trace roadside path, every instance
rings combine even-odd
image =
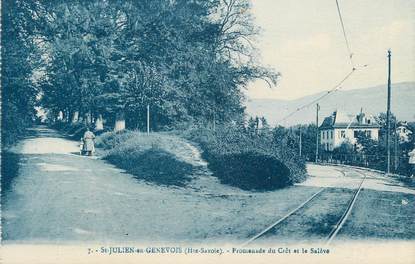
[[[354,189],[360,183],[363,173],[367,175],[366,179],[363,185],[364,189],[380,191],[394,192],[411,194],[415,195],[415,189],[404,185],[404,184],[393,177],[386,176],[376,172],[365,170],[353,169],[353,168],[337,166],[308,164],[307,169],[310,176],[307,180],[299,185],[303,186],[326,187],[334,187]]]
[[[5,243],[75,243],[96,241],[103,242],[158,242],[178,241],[182,242],[227,241],[245,239],[254,228],[260,228],[277,215],[282,215],[316,189],[312,187],[290,188],[278,191],[262,193],[246,191],[220,184],[214,176],[201,176],[184,188],[161,186],[140,180],[101,159],[79,156],[77,142],[65,139],[56,131],[43,127],[35,127],[32,136],[22,141],[13,151],[21,155],[20,173],[13,181],[10,191],[4,195],[2,203],[3,238]],[[293,192],[297,192],[298,200],[285,201]]]
[[[19,175],[12,182],[10,190],[2,196],[2,231],[3,243],[88,243],[92,242],[109,243],[121,242],[148,243],[167,242],[194,243],[243,241],[290,211],[308,198],[321,187],[338,188],[354,188],[355,184],[360,178],[356,175],[345,176],[333,167],[319,166],[308,166],[311,177],[304,183],[284,189],[268,192],[251,192],[221,184],[216,178],[210,175],[199,175],[185,187],[160,186],[138,179],[122,170],[96,157],[84,157],[78,155],[78,142],[67,140],[55,131],[44,127],[35,127],[33,135],[22,141],[12,150],[21,156]],[[413,190],[402,186],[396,186],[386,179],[373,175],[374,184],[369,184],[368,189],[395,192],[413,196]],[[367,219],[366,210],[372,204],[364,204],[360,219]],[[412,206],[412,198],[402,198],[410,203],[404,207]],[[396,204],[385,204],[385,211],[391,206]],[[401,197],[397,202],[401,203]]]

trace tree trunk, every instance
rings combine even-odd
[[[70,112],[70,111],[66,109],[64,112],[64,120],[67,124],[70,120],[70,115],[71,117]]]
[[[116,117],[114,129],[115,132],[121,131],[125,129],[125,115],[123,111],[119,111],[118,113],[117,111]]]
[[[85,117],[84,119],[85,125],[89,126],[90,124],[91,126],[92,120],[92,116],[91,112],[87,112],[86,114],[85,112]]]
[[[75,111],[73,114],[72,119],[72,121],[70,122],[75,123],[79,121],[79,111]]]
[[[100,131],[104,129],[103,126],[103,119],[101,114],[99,114],[98,117],[95,122],[95,131]]]
[[[58,121],[63,121],[64,119],[64,113],[61,111],[59,111],[57,118]]]

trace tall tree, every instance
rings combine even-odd
[[[250,6],[247,0],[203,0],[105,1],[94,0],[86,2],[78,0],[45,2],[32,0],[26,2],[32,5],[29,9],[36,15],[28,15],[26,19],[37,26],[37,30],[34,34],[38,42],[33,52],[44,58],[41,62],[42,72],[42,83],[41,98],[42,105],[55,115],[61,111],[67,116],[77,114],[103,115],[109,124],[118,119],[127,118],[127,124],[132,127],[142,128],[146,121],[145,111],[148,104],[154,121],[152,129],[164,129],[183,122],[220,123],[244,119],[243,90],[251,79],[262,78],[271,85],[275,84],[278,74],[261,67],[256,60],[256,53],[253,43],[257,31],[249,11]]]
[[[32,52],[34,48],[34,39],[32,34],[33,30],[30,24],[30,19],[33,15],[28,7],[29,5],[23,1],[15,1],[7,0],[2,2],[2,36],[1,40],[2,50],[2,75],[1,83],[2,89],[2,119],[1,130],[3,147],[15,142],[18,136],[21,135],[25,128],[31,125],[35,118],[35,111],[36,97],[38,89],[37,83],[38,79],[35,69],[37,65],[31,63],[38,58]]]

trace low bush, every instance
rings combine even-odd
[[[228,184],[247,190],[271,190],[284,187],[291,184],[290,171],[283,163],[271,155],[250,151],[246,152],[227,154],[221,156],[217,156],[210,161],[210,166],[216,173],[222,183]]]
[[[124,131],[114,132],[112,132],[114,131],[102,133],[96,140],[96,147],[102,148],[107,150],[111,149],[120,144],[126,141],[130,138],[134,136],[134,134],[127,130],[122,130]]]
[[[203,128],[197,128],[190,130],[185,133],[185,137],[199,144],[203,151],[203,157],[209,162],[209,167],[215,175],[223,182],[247,190],[270,190],[284,187],[295,183],[304,181],[306,178],[305,160],[297,155],[295,151],[286,141],[275,136],[273,130],[266,130],[253,134],[243,128],[229,125],[217,127],[215,131]]]

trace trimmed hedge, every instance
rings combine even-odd
[[[185,137],[199,144],[203,151],[202,157],[209,162],[209,167],[217,178],[219,178],[221,182],[247,190],[271,190],[291,185],[306,180],[306,175],[305,160],[297,155],[296,151],[283,142],[277,141],[273,135],[272,131],[266,131],[261,134],[255,135],[250,134],[240,128],[233,126],[218,126],[215,131],[203,128],[192,129],[185,132]]]
[[[222,183],[228,184],[247,190],[271,190],[284,187],[291,184],[290,173],[289,168],[273,156],[261,153],[250,151],[247,152],[235,153],[217,156],[210,160],[210,168],[217,173],[215,173]]]

